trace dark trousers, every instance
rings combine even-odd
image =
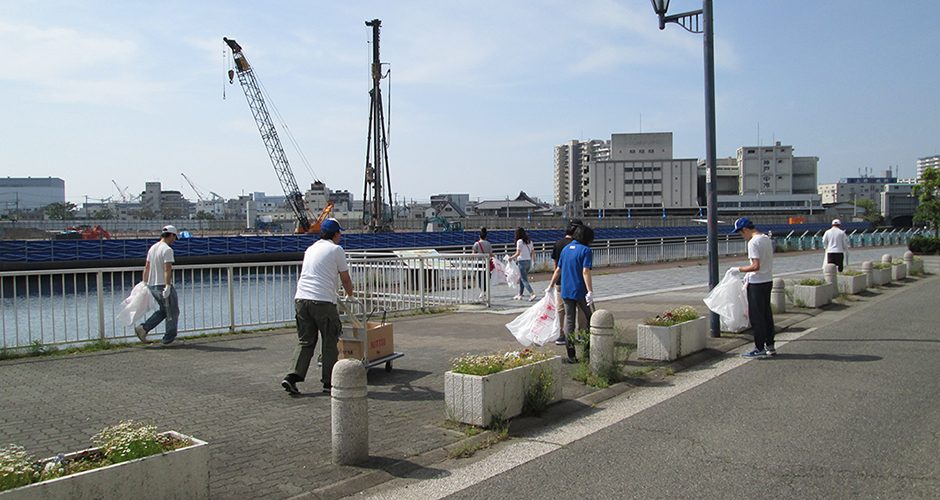
[[[831,264],[835,264],[837,267],[839,272],[843,272],[844,257],[844,253],[827,253],[827,262]]]
[[[586,317],[586,323],[590,326],[590,319],[593,311],[587,304],[584,298],[578,300],[568,299],[563,299],[565,316],[564,317],[564,332],[566,343],[566,349],[568,357],[572,358],[576,357],[576,352],[572,337],[578,316],[579,307]]]
[[[764,283],[748,283],[747,288],[748,308],[750,321],[753,329],[755,347],[759,350],[765,349],[765,346],[773,346],[775,329],[771,304],[771,300],[772,282]]]
[[[342,326],[336,305],[332,303],[300,299],[295,301],[296,320],[298,332],[298,343],[293,356],[291,368],[287,378],[294,382],[304,381],[318,341],[318,336],[322,336],[323,342],[321,347],[322,363],[321,380],[324,387],[330,387],[332,370],[338,358],[337,342],[342,332]]]

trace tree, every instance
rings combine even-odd
[[[45,207],[45,213],[48,219],[55,220],[62,220],[73,219],[77,207],[74,203],[68,202],[60,203],[62,202],[56,202],[50,204]]]
[[[933,225],[935,236],[937,236],[940,229],[940,170],[933,168],[928,168],[922,173],[920,183],[914,186],[911,195],[919,197],[920,203],[915,211],[914,220],[919,221],[927,221]]]
[[[203,210],[200,210],[195,214],[194,219],[199,220],[216,220],[215,216],[211,213],[207,212]]]
[[[884,224],[884,216],[877,210],[877,206],[873,200],[861,198],[855,201],[855,206],[865,209],[866,213],[860,217],[865,220],[870,221],[873,225],[878,226]]]
[[[152,220],[156,218],[156,213],[149,207],[144,207],[140,209],[139,217],[143,220]]]

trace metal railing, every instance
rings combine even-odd
[[[126,328],[116,318],[132,288],[141,280],[141,268],[123,268],[0,272],[0,349],[11,349],[129,339],[135,339],[133,328]],[[216,333],[287,326],[294,323],[293,299],[301,262],[276,262],[252,264],[174,265],[176,285],[180,301],[179,334]],[[487,304],[491,302],[488,265],[484,256],[458,252],[396,254],[385,252],[348,252],[348,262],[356,293],[365,311],[399,312],[472,303]],[[593,247],[595,268],[636,263],[706,257],[707,245],[704,237],[677,237],[636,240],[599,241]],[[850,234],[853,247],[906,244],[914,232],[889,231]],[[796,249],[820,248],[820,235],[790,235],[776,238],[778,243]],[[745,250],[744,241],[736,235],[719,235],[719,255],[742,254]],[[552,243],[536,244],[533,272],[550,271]],[[508,254],[513,250],[510,245],[493,246],[497,254]]]

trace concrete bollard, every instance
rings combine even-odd
[[[888,254],[883,254],[881,261],[886,264],[891,264],[892,262],[892,257]]]
[[[771,293],[771,307],[778,313],[786,313],[786,305],[785,282],[783,278],[774,278]]]
[[[834,264],[828,263],[823,266],[824,272],[824,279],[827,283],[830,291],[830,300],[836,298],[838,295],[838,281],[837,283],[838,267]]]
[[[910,251],[906,251],[903,256],[903,260],[907,267],[908,271],[912,269],[914,260],[914,254]]]
[[[862,263],[862,272],[866,275],[867,281],[866,287],[870,288],[874,286],[873,271],[873,263],[870,261],[866,261]]]
[[[882,257],[882,263],[884,264],[888,264],[889,266],[889,278],[888,280],[889,282],[893,280],[894,273],[892,263],[892,259],[890,255],[885,253]]]
[[[334,366],[331,379],[331,395],[332,457],[334,465],[352,465],[362,463],[369,459],[367,388],[366,368],[360,360],[344,359],[338,361]]]
[[[614,316],[607,310],[596,310],[592,315],[590,323],[590,368],[592,373],[596,373],[614,363]]]

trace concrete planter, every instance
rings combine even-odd
[[[795,284],[793,287],[793,304],[799,307],[817,308],[830,303],[833,297],[833,286],[829,284],[819,285],[820,286],[801,285]]]
[[[907,265],[903,263],[898,264],[892,264],[892,280],[897,281],[904,280],[907,275]]]
[[[638,357],[644,359],[650,359],[666,361],[671,361],[704,349],[707,335],[708,317],[703,317],[668,327],[638,324],[637,331],[637,339]]]
[[[209,498],[209,450],[206,442],[170,431],[166,433],[176,438],[193,443],[191,446],[156,455],[108,466],[0,492],[0,500],[52,499],[89,500],[96,499],[123,500],[156,499],[203,500]],[[66,455],[66,459],[97,450],[91,449]]]
[[[875,285],[885,285],[891,281],[892,270],[890,268],[882,269],[878,269],[876,268],[872,270],[872,278]]]
[[[859,294],[867,288],[867,276],[864,274],[854,276],[838,275],[838,287],[840,293],[851,294]]]
[[[913,260],[909,265],[908,273],[924,273],[924,260]]]
[[[551,393],[551,401],[558,401],[562,398],[561,383],[557,380],[561,373],[561,357],[557,356],[550,359],[485,376],[460,374],[449,371],[445,373],[445,404],[448,418],[467,424],[486,427],[490,424],[495,416],[504,419],[512,418],[521,414],[526,396],[542,375],[552,381],[548,388]]]

